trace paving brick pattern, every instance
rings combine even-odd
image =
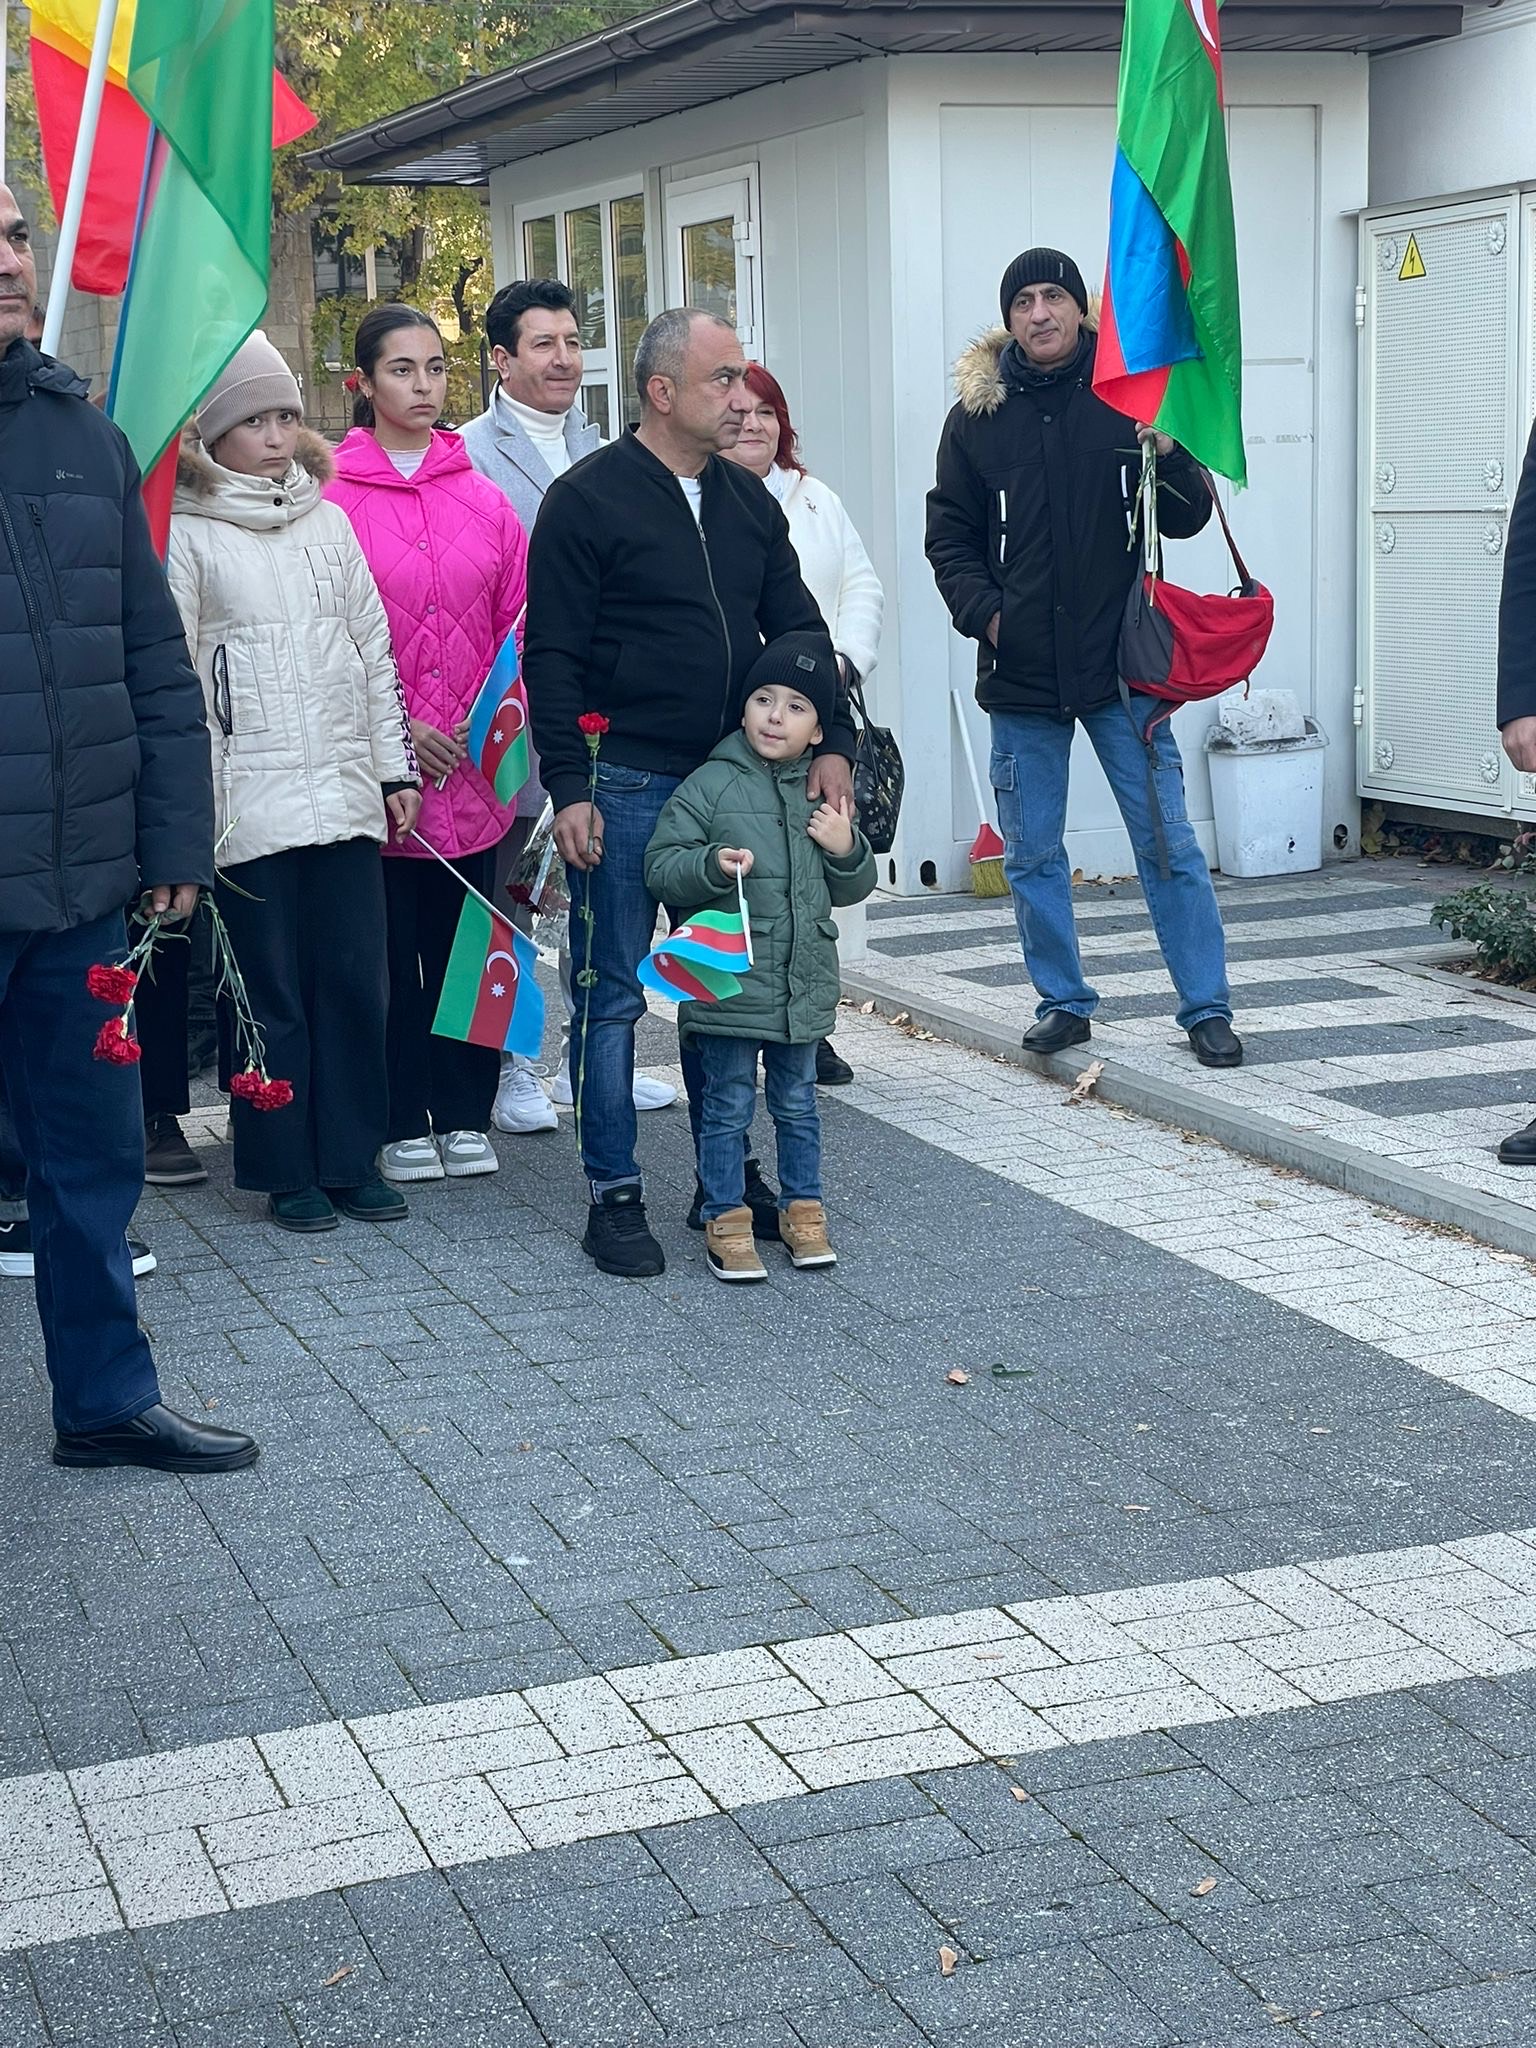
[[[1176,1002],[1135,880],[1081,884],[1074,891],[1085,973],[1103,999],[1094,1021],[1094,1049],[1109,1060],[1443,1180],[1528,1207],[1536,1204],[1533,1176],[1497,1163],[1498,1140],[1530,1119],[1536,1099],[1536,1007],[1474,983],[1404,971],[1426,952],[1449,945],[1448,934],[1429,923],[1430,906],[1474,876],[1386,861],[1333,866],[1314,875],[1243,880],[1217,877],[1236,1020],[1249,1052],[1241,1071],[1212,1074],[1198,1067],[1172,1020]],[[1036,998],[1023,962],[1009,900],[959,898],[876,904],[869,913],[869,974],[902,1001],[940,1000],[1011,1036],[1032,1021]]]
[[[1336,1195],[1097,1107],[1075,1110],[1034,1077],[853,1018],[842,1035],[861,1080],[826,1112],[840,1267],[746,1292],[712,1287],[680,1216],[690,1177],[681,1115],[647,1118],[644,1137],[670,1273],[626,1288],[586,1268],[567,1135],[504,1142],[496,1182],[417,1192],[408,1224],[295,1245],[256,1221],[212,1147],[213,1186],[145,1207],[162,1269],[140,1296],[175,1398],[259,1427],[269,1451],[253,1474],[214,1482],[52,1470],[25,1289],[0,1290],[0,1502],[10,1567],[0,1588],[0,1926],[48,1921],[0,1957],[0,2041],[8,2048],[582,2048],[655,2041],[684,2047],[1233,2048],[1276,2039],[1467,2048],[1536,2038],[1536,1680],[1528,1378],[1536,1283],[1523,1263],[1407,1229]],[[865,1744],[868,1775],[818,1786],[808,1761]]]

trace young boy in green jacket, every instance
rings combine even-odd
[[[814,1051],[832,1029],[840,988],[836,926],[830,910],[860,902],[876,885],[875,859],[848,806],[814,805],[806,793],[810,753],[832,721],[838,678],[830,647],[817,635],[789,634],[765,647],[745,681],[741,728],[720,742],[704,765],[685,779],[664,807],[646,851],[645,880],[651,893],[681,915],[737,909],[737,876],[743,880],[751,927],[753,966],[740,971],[741,992],[717,1002],[682,1005],[679,1027],[696,1038],[705,1074],[697,1161],[709,1265],[721,1281],[757,1281],[768,1277],[753,1241],[751,1212],[744,1202],[744,1167],[761,1053],[767,1103],[777,1133],[781,1236],[795,1267],[834,1265],[822,1198]]]

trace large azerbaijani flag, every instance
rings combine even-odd
[[[465,897],[432,1029],[435,1034],[535,1058],[541,1050],[544,1027],[544,999],[536,979],[536,950],[532,941],[475,895]]]
[[[122,293],[126,280],[150,133],[149,119],[128,88],[128,73],[136,13],[135,0],[120,0],[71,282],[77,290],[110,296]],[[30,57],[35,103],[47,182],[56,214],[62,214],[77,139],[90,52],[98,14],[98,0],[30,0],[31,28]],[[277,149],[313,128],[316,117],[274,72],[271,147]]]
[[[1126,0],[1118,94],[1118,146],[1112,181],[1109,246],[1094,381],[1096,393],[1113,407],[1172,436],[1201,463],[1240,484],[1247,479],[1241,416],[1242,367],[1237,260],[1225,130],[1218,0]]]
[[[147,476],[240,345],[257,325],[266,306],[270,247],[274,0],[137,0],[128,72],[129,89],[163,141],[163,159],[135,250],[108,409],[128,438],[141,469]]]

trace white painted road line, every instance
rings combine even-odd
[[[177,1921],[704,1815],[815,1790],[1228,1717],[1247,1717],[1446,1681],[1536,1668],[1536,1528],[1256,1571],[890,1623],[760,1648],[671,1660],[561,1684],[221,1742],[76,1770],[0,1780],[0,1951]]]

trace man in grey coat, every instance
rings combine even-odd
[[[489,407],[460,430],[473,466],[502,490],[530,535],[549,487],[558,476],[602,444],[602,431],[585,418],[579,406],[583,369],[583,346],[571,289],[557,279],[515,281],[497,292],[486,311],[485,328],[499,382]],[[492,1119],[499,1130],[520,1134],[555,1128],[557,1117],[529,1059],[505,1053]],[[517,800],[518,827],[502,845],[509,863],[519,853],[545,800],[536,770]],[[638,1071],[634,1078],[634,1101],[639,1109],[663,1108],[677,1099],[674,1087]],[[556,1102],[571,1103],[563,1049],[550,1087]],[[569,957],[561,952],[561,988],[570,1004]]]

